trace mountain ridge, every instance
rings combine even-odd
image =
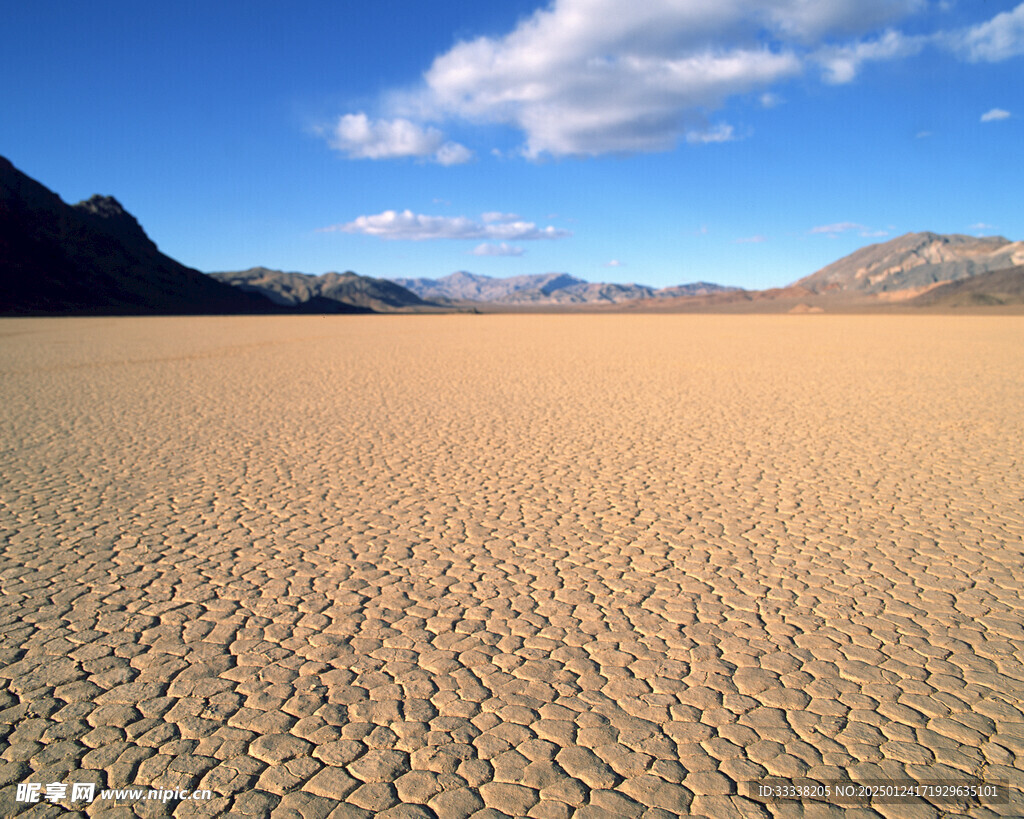
[[[95,196],[76,205],[68,205],[56,194],[15,167],[8,159],[0,156],[0,315],[107,315],[265,313],[280,312],[272,303],[257,295],[244,293],[215,281],[161,253],[134,218],[112,197]]]
[[[228,272],[216,272],[208,274],[214,280],[234,286],[244,291],[259,293],[280,306],[299,306],[317,298],[383,312],[412,308],[434,307],[414,293],[390,280],[364,276],[348,271],[344,273],[330,272],[319,275],[275,270],[263,267],[254,267],[244,271]]]
[[[1024,264],[1010,268],[994,270],[967,278],[944,283],[911,299],[914,305],[948,307],[952,308],[986,306],[1000,306],[1024,304]]]
[[[1001,236],[987,237],[973,237],[961,234],[941,234],[925,231],[905,234],[888,241],[863,247],[796,281],[792,286],[802,287],[811,292],[821,294],[831,291],[853,292],[871,296],[899,293],[907,297],[913,297],[931,287],[950,281],[955,281],[1024,263],[1024,242],[1013,242]]]
[[[316,275],[257,267],[242,271],[205,274],[166,256],[116,198],[97,194],[72,206],[0,155],[0,315],[89,315],[424,312],[476,309],[476,305],[499,310],[600,310],[821,312],[893,306],[953,308],[1024,304],[1024,243],[1000,236],[980,237],[922,231],[862,247],[784,288],[748,290],[700,281],[657,289],[646,285],[592,282],[561,272],[497,278],[460,270],[441,278],[373,278],[347,271]]]
[[[452,303],[469,302],[515,305],[543,304],[556,305],[616,304],[636,300],[727,292],[735,291],[740,289],[704,282],[698,282],[664,288],[654,288],[646,285],[597,282],[590,282],[566,273],[550,273],[501,277],[493,277],[462,271],[457,271],[439,279],[421,278],[397,278],[392,280],[415,293],[422,298]]]

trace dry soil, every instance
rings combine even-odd
[[[198,815],[344,817],[984,816],[1024,814],[1024,318],[915,316],[449,315],[419,316],[3,320],[0,324],[0,531],[0,815]],[[1009,802],[841,806],[836,800],[772,801],[750,789],[767,776],[820,780],[983,780],[1008,784]],[[115,787],[210,789],[211,800],[161,803],[128,797],[32,804],[17,801],[17,785],[78,782]]]

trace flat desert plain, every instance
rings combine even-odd
[[[984,816],[1024,814],[1024,318],[931,316],[437,315],[346,317],[29,319],[0,321],[3,506],[0,612],[0,813],[111,815],[366,817]],[[1004,783],[1009,800],[991,804],[909,798],[899,804],[772,800],[755,786],[768,777]],[[96,783],[94,801],[18,802],[19,783]],[[156,801],[99,788],[209,789],[210,799]]]

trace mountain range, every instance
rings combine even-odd
[[[390,280],[361,276],[352,272],[341,273],[331,272],[319,275],[278,271],[260,267],[237,272],[217,272],[208,274],[216,281],[236,287],[243,291],[257,293],[282,306],[297,307],[316,299],[359,307],[377,312],[389,312],[405,310],[420,310],[434,306],[409,290]]]
[[[98,195],[72,206],[0,157],[0,315],[82,315],[427,312],[486,309],[604,310],[714,312],[810,312],[904,308],[957,308],[1024,304],[1024,242],[997,237],[912,233],[861,249],[784,288],[751,291],[703,282],[660,288],[637,284],[592,283],[561,272],[496,278],[461,271],[442,278],[371,278],[351,272],[315,275],[257,267],[242,271],[204,274],[161,253],[136,220],[114,197]]]
[[[701,295],[733,291],[738,289],[702,282],[659,289],[637,284],[594,283],[563,273],[552,273],[496,278],[460,271],[439,279],[419,278],[400,278],[393,280],[422,298],[441,303],[466,302],[525,305],[532,304],[614,304],[639,299]]]

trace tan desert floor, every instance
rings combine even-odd
[[[68,815],[62,806],[16,802],[17,784],[93,782],[102,787],[210,789],[213,800],[160,803],[130,798],[60,803],[85,815],[370,817],[975,816],[1024,815],[1024,319],[1008,317],[804,316],[450,316],[4,320],[0,324],[2,531],[0,614],[0,814]],[[767,776],[1008,782],[1009,804],[839,806],[835,801],[770,801],[750,796],[750,781]]]

